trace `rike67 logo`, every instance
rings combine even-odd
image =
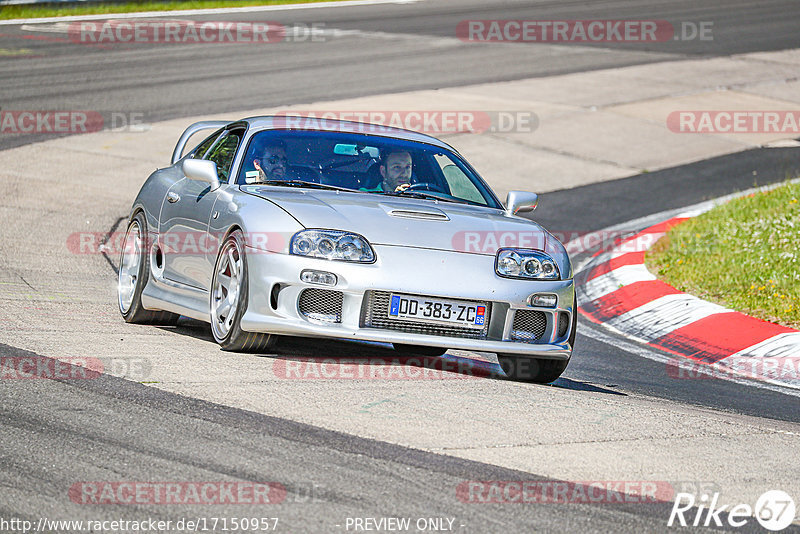
[[[754,507],[746,503],[734,505],[719,505],[720,493],[715,493],[710,497],[704,493],[698,500],[692,493],[677,493],[667,526],[696,527],[742,527],[749,524],[753,516],[762,527],[770,531],[776,532],[787,528],[795,520],[796,508],[793,498],[785,492],[780,490],[770,490],[761,495],[757,500]]]

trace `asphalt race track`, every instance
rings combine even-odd
[[[382,93],[516,79],[697,56],[726,55],[751,51],[778,50],[797,46],[796,6],[791,0],[759,2],[757,7],[746,1],[738,0],[719,5],[713,2],[541,2],[521,1],[505,2],[502,8],[474,0],[457,0],[332,9],[193,17],[198,20],[275,21],[289,26],[299,24],[349,32],[346,37],[315,42],[274,43],[267,53],[263,47],[246,45],[205,47],[163,45],[135,46],[115,45],[113,52],[105,48],[89,46],[63,46],[68,35],[15,25],[0,25],[0,48],[21,46],[31,51],[33,62],[20,56],[2,60],[2,108],[7,109],[85,109],[143,114],[145,123],[197,114],[201,110],[217,113]],[[456,25],[464,19],[523,19],[533,17],[546,20],[579,19],[662,19],[670,21],[713,21],[716,38],[712,41],[677,41],[665,43],[610,43],[614,48],[466,44],[454,36]],[[28,135],[21,139],[0,139],[0,148],[33,141]]]
[[[15,162],[13,173],[28,173],[35,188],[10,180],[0,200],[0,318],[5,330],[0,340],[1,357],[89,356],[145,365],[145,372],[128,380],[106,374],[94,380],[0,380],[0,519],[134,520],[227,517],[278,517],[277,532],[353,532],[347,518],[453,518],[452,530],[462,532],[665,532],[672,503],[554,504],[477,504],[458,498],[457,488],[466,481],[519,480],[545,483],[594,480],[658,480],[682,488],[703,483],[722,490],[731,500],[751,503],[765,490],[797,488],[800,402],[796,393],[724,380],[673,380],[664,371],[664,365],[641,354],[647,350],[580,319],[577,347],[567,371],[552,387],[518,384],[499,379],[328,381],[275,380],[273,365],[296,356],[391,358],[394,353],[384,346],[291,339],[273,354],[242,355],[219,352],[206,326],[187,320],[172,329],[124,325],[115,306],[116,257],[78,257],[44,246],[58,227],[116,230],[147,170],[136,168],[141,181],[116,187],[110,177],[135,160],[109,160],[106,182],[78,184],[65,191],[58,182],[64,167],[82,164],[50,150],[40,162]],[[97,47],[72,45],[58,27],[0,24],[0,50],[25,48],[23,56],[0,56],[0,110],[97,110],[106,115],[139,113],[146,123],[274,106],[526,78],[680,59],[797,48],[800,11],[793,1],[504,2],[500,7],[476,0],[428,1],[351,7],[192,16],[194,20],[277,21],[287,25],[321,24],[336,39],[257,46],[162,45]],[[552,231],[594,231],[753,187],[800,175],[800,148],[763,148],[621,179],[543,194],[533,218]],[[582,46],[462,43],[453,30],[463,19],[533,19],[648,19],[714,21],[714,41]],[[70,487],[92,481],[232,481],[276,482],[287,490],[282,503],[265,505],[119,504],[87,505],[71,500]],[[0,151],[27,147],[54,138],[53,134],[0,135]],[[653,457],[653,472],[629,467],[645,456]],[[735,532],[763,532],[753,520]]]

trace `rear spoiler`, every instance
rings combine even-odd
[[[210,129],[219,129],[231,124],[231,121],[201,121],[192,124],[185,130],[179,139],[172,156],[171,163],[172,165],[181,159],[183,151],[188,140],[192,135],[199,131]]]

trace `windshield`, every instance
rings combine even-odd
[[[503,209],[483,180],[460,157],[448,150],[428,144],[370,135],[337,132],[269,130],[254,134],[249,142],[237,180],[238,184],[268,183],[273,185],[302,186],[352,190],[365,193],[414,197],[479,205]]]

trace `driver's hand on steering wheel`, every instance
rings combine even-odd
[[[412,185],[409,183],[405,183],[398,185],[394,191],[395,192],[402,192],[409,188]]]

